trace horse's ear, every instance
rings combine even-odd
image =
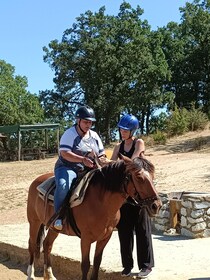
[[[119,159],[125,160],[123,161],[126,162],[126,163],[131,161],[131,159],[125,156],[120,153],[118,155]]]
[[[123,159],[123,155],[120,153],[118,153],[118,155],[119,159]]]
[[[139,155],[140,158],[145,158],[145,156],[144,151],[141,151]]]

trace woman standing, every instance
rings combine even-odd
[[[133,259],[134,233],[135,231],[136,238],[137,258],[138,266],[140,271],[137,276],[140,278],[147,278],[151,272],[154,265],[154,261],[152,241],[151,226],[151,222],[150,218],[147,213],[146,209],[134,205],[130,203],[128,199],[126,203],[120,208],[121,217],[117,227],[119,236],[121,257],[123,269],[121,276],[130,276],[132,268],[134,263]],[[139,122],[135,116],[129,114],[125,114],[121,119],[118,124],[119,129],[122,142],[116,145],[113,151],[112,155],[111,160],[118,160],[118,154],[120,153],[132,159],[139,156],[144,156],[145,147],[143,139],[137,139],[133,136],[135,131],[139,128]]]

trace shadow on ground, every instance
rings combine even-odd
[[[22,272],[26,275],[28,263],[29,258],[27,249],[20,248],[16,246],[0,242],[0,262],[5,266],[10,269],[16,269]],[[81,271],[80,262],[68,258],[55,255],[51,256],[53,272],[57,279],[62,280],[81,280]],[[102,280],[108,280],[106,279],[115,280],[119,280],[122,278],[120,272],[107,272],[101,269],[99,273],[99,278]],[[35,263],[35,276],[42,278],[43,274],[43,256],[41,256],[40,260]]]

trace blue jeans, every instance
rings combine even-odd
[[[77,174],[72,170],[67,167],[63,166],[55,169],[55,179],[56,187],[54,197],[54,204],[55,212],[57,212],[63,203],[67,194],[71,187],[72,183],[72,182],[76,177],[77,179]]]

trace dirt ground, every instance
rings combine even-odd
[[[185,191],[210,192],[210,129],[203,130],[205,131],[194,133],[189,133],[183,136],[170,139],[166,144],[153,147],[149,147],[146,151],[147,158],[155,165],[156,171],[156,187],[159,192],[166,193],[177,191]],[[25,161],[17,162],[0,162],[0,224],[19,224],[27,222],[26,215],[26,210],[27,194],[30,183],[39,175],[52,171],[57,158],[50,158],[42,160]],[[0,275],[1,280],[9,280],[7,279],[19,280],[26,279],[25,271],[25,267],[20,264],[14,263],[0,255]],[[107,155],[109,158],[112,150],[107,150]],[[38,277],[37,279],[43,279]]]

